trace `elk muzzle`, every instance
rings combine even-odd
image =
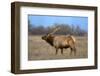
[[[40,37],[44,40],[46,40],[48,38],[45,36]]]

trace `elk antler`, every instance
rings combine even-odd
[[[59,27],[57,27],[56,29],[55,27],[55,30],[52,30],[54,31],[49,34],[53,34],[61,28]]]

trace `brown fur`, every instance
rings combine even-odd
[[[64,49],[69,48],[71,49],[71,53],[70,53],[71,55],[73,51],[75,55],[76,53],[75,40],[75,38],[74,37],[69,35],[70,36],[55,36],[51,34],[48,34],[42,37],[43,41],[44,40],[52,46],[56,48],[56,55],[58,53],[58,49],[61,49],[61,53],[63,54],[63,49],[66,48]]]

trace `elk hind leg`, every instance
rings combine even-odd
[[[74,55],[76,55],[76,48],[75,47],[71,47],[71,51],[70,55],[71,55],[73,51]]]
[[[72,55],[72,53],[73,49],[71,48],[70,48],[71,52],[70,50],[70,55]]]
[[[61,49],[61,54],[63,54],[63,49]]]
[[[76,54],[76,47],[73,48],[74,54],[75,56]]]

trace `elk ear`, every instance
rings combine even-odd
[[[51,33],[47,33],[46,36],[49,36],[50,34]]]
[[[54,35],[52,34],[47,35],[50,37],[54,37]]]
[[[47,37],[49,34],[50,33],[46,33],[45,36]]]

